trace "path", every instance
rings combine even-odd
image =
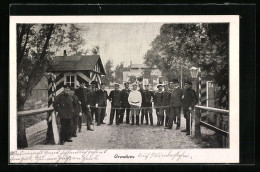
[[[71,143],[67,142],[63,145],[48,145],[40,144],[27,148],[28,149],[66,149],[74,149],[72,150],[81,149],[175,149],[200,148],[195,142],[192,136],[188,136],[184,133],[179,130],[175,130],[175,124],[172,130],[166,130],[163,126],[157,127],[158,126],[142,125],[136,125],[122,124],[118,126],[114,125],[108,125],[109,115],[105,119],[106,124],[99,126],[94,125],[94,132],[88,131],[87,132],[85,124],[83,124],[82,132],[77,134],[78,137],[73,138]],[[181,129],[183,129],[185,125],[185,120],[182,116],[181,123]],[[154,125],[157,121],[154,111]]]

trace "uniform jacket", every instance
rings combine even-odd
[[[95,96],[96,94],[96,105],[97,103],[99,107],[106,107],[107,105],[107,103],[108,95],[106,90],[103,90],[99,89],[98,91],[97,89]]]
[[[121,92],[121,99],[122,105],[121,103],[122,107],[130,107],[130,105],[128,101],[128,98],[131,91],[130,89],[126,90],[127,89],[123,89]]]
[[[72,116],[74,112],[74,107],[76,107],[76,102],[74,100],[72,95],[70,94],[66,94],[63,92],[56,97],[54,103],[53,102],[53,106],[55,110],[56,111],[57,111],[60,116],[61,119],[71,119]]]
[[[171,93],[169,90],[167,91],[163,91],[163,106],[169,106],[170,105]]]
[[[182,103],[183,105],[183,109],[185,109],[190,108],[188,107],[195,108],[193,107],[197,104],[198,98],[197,100],[196,92],[192,89],[185,89],[184,92],[184,98]]]
[[[156,92],[154,98],[154,106],[157,107],[163,106],[163,92]]]
[[[148,90],[144,90],[143,92],[143,96],[141,97],[143,97],[142,101],[143,107],[152,107],[152,100],[154,97],[154,96],[153,92]]]
[[[109,100],[112,101],[111,104],[113,107],[121,107],[121,101],[122,103],[121,98],[121,91],[117,90],[112,90],[109,95]]]
[[[79,87],[79,88],[75,90],[74,95],[76,95],[81,103],[82,106],[87,104],[86,93],[87,95],[87,90],[88,89],[84,88]]]
[[[141,93],[142,100],[144,100],[144,91],[146,90],[142,89],[137,90]],[[143,106],[143,101],[141,104],[142,108]]]
[[[178,88],[174,89],[176,88],[173,88],[171,94],[170,105],[173,107],[180,107],[182,105],[182,101],[183,91],[179,86]]]
[[[73,108],[74,106],[73,111],[74,109],[73,117],[78,117],[80,112],[82,112],[81,103],[80,105],[79,100],[77,96],[76,95],[72,95],[73,101]]]
[[[97,102],[96,93],[93,89],[92,91],[88,91],[87,94],[87,105],[94,106],[95,106],[96,102]]]

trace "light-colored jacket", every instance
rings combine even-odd
[[[129,95],[128,100],[129,104],[132,105],[133,105],[141,107],[142,99],[141,93],[140,92],[136,90],[132,90]]]

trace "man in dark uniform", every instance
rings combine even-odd
[[[121,108],[122,108],[120,117],[119,122],[119,123],[123,123],[124,116],[125,110],[126,112],[126,124],[129,124],[129,121],[130,105],[128,101],[129,92],[130,94],[131,90],[129,88],[129,82],[126,82],[124,85],[125,87],[126,88],[121,91],[121,102],[122,100]]]
[[[74,94],[78,97],[79,100],[81,105],[83,114],[86,115],[86,102],[87,104],[86,95],[86,91],[85,84],[86,83],[82,82],[81,81],[80,86],[78,89],[76,89]],[[80,116],[78,120],[79,133],[80,131],[81,133],[82,121],[82,116]]]
[[[190,135],[190,116],[191,112],[194,108],[194,107],[197,103],[198,99],[197,98],[196,92],[190,87],[192,87],[192,83],[188,81],[186,81],[184,87],[185,87],[184,94],[183,103],[182,101],[184,117],[186,118],[186,129],[182,130],[182,132],[187,132],[186,135]]]
[[[144,94],[143,84],[141,81],[139,84],[139,90],[138,90],[141,94],[142,100],[143,100],[144,99],[144,95],[143,92]],[[140,113],[141,111],[141,116],[145,116],[144,115],[143,102],[144,101],[142,101],[141,108]]]
[[[91,112],[90,105],[92,101],[91,98],[90,94],[91,92],[91,86],[87,81],[86,87],[87,87],[85,95],[86,105],[86,110],[85,114],[86,120],[87,130],[93,131],[93,129],[91,129],[90,124],[91,124],[93,120],[91,116]]]
[[[181,88],[179,87],[179,83],[177,79],[176,78],[173,82],[173,88],[171,94],[170,104],[171,108],[169,119],[169,123],[167,127],[164,129],[172,129],[173,123],[173,121],[177,123],[176,129],[177,131],[180,127],[181,119],[180,113],[181,115],[181,107],[183,92]],[[176,120],[177,117],[177,122]]]
[[[144,110],[144,114],[141,114],[141,124],[143,124],[144,118],[145,115],[146,125],[148,125],[148,112],[149,114],[150,123],[151,127],[153,124],[152,107],[152,103],[154,95],[152,91],[149,90],[149,86],[150,86],[149,84],[145,84],[145,90],[143,92],[143,98],[142,102]]]
[[[167,126],[169,121],[170,109],[170,102],[171,92],[169,90],[169,86],[170,85],[166,84],[163,92],[163,107],[164,105],[163,110],[164,110],[166,115],[165,120],[165,126]],[[164,117],[163,120],[164,122]]]
[[[75,89],[76,88],[72,87],[70,89],[73,100],[75,102],[74,105],[75,105],[73,111],[74,109],[74,111],[71,122],[72,122],[72,127],[71,136],[73,137],[77,137],[76,133],[78,125],[78,120],[81,115],[82,117],[82,110],[80,102],[77,96],[75,94],[74,96]]]
[[[93,121],[95,115],[95,122],[97,122],[97,117],[98,119],[97,114],[97,109],[95,108],[96,102],[96,95],[97,87],[97,83],[96,81],[92,81],[91,84],[91,90],[89,94],[89,99],[88,101],[90,106],[91,116]]]
[[[63,145],[65,141],[66,142],[72,142],[72,140],[70,140],[71,128],[71,119],[74,112],[73,111],[76,103],[75,103],[71,94],[70,93],[70,87],[71,86],[67,85],[65,86],[64,87],[64,91],[57,96],[54,101],[53,106],[56,112],[58,112],[58,114],[60,118],[61,129],[60,130],[60,144]]]
[[[101,87],[100,89],[96,91],[96,99],[97,115],[98,113],[97,120],[98,118],[97,122],[97,126],[100,126],[100,124],[106,124],[103,121],[105,116],[107,103],[108,95],[106,90],[104,90],[105,88],[105,83],[103,82],[101,83]]]
[[[163,116],[163,107],[162,109],[163,103],[163,93],[162,88],[163,90],[163,86],[162,84],[158,84],[157,86],[158,90],[155,94],[154,99],[154,104],[157,116],[157,126],[162,126],[163,124],[163,120],[162,122]]]
[[[110,121],[108,125],[112,125],[113,123],[114,117],[115,111],[116,113],[116,125],[119,125],[119,118],[121,110],[120,107],[121,109],[121,91],[119,89],[119,84],[117,83],[115,83],[115,89],[110,92],[109,97],[109,101],[111,102],[111,106]]]

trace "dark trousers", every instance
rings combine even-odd
[[[91,113],[91,118],[92,120],[91,123],[93,120],[95,116],[95,122],[97,122],[97,109],[94,107],[90,107]]]
[[[191,111],[188,110],[190,109],[185,109],[187,108],[183,109],[184,117],[186,120],[186,128],[187,132],[190,132],[190,117]]]
[[[126,113],[126,123],[129,124],[129,120],[130,122],[129,117],[130,111],[130,107],[122,107],[119,121],[121,123],[123,123],[124,115],[125,111]]]
[[[121,107],[117,107],[113,106],[111,109],[110,116],[110,124],[113,124],[114,116],[115,112],[116,114],[116,124],[119,125],[119,121],[120,111],[122,109],[116,109],[114,108],[119,108]]]
[[[86,122],[87,128],[90,128],[90,123],[92,122],[92,118],[90,112],[90,108],[87,107],[85,110],[84,114],[86,118]]]
[[[62,118],[64,119],[60,119],[61,128],[60,133],[60,137],[61,141],[65,141],[70,139],[71,131],[71,119],[66,119]]]
[[[163,119],[164,113],[163,108],[156,108],[155,111],[156,109],[157,121],[157,125],[163,125]]]
[[[82,116],[79,116],[78,121],[78,125],[77,123],[79,130],[81,130],[82,124]]]
[[[106,107],[101,107],[97,108],[97,125],[100,125],[102,122],[103,124],[103,122],[105,115],[106,111]]]
[[[141,124],[143,124],[144,118],[145,117],[146,124],[148,125],[148,120],[149,122],[148,118],[148,114],[149,112],[150,125],[153,125],[153,120],[152,111],[152,107],[145,107],[144,110],[144,114],[141,114]]]
[[[173,123],[173,121],[175,121],[177,117],[177,127],[180,127],[181,120],[180,115],[181,111],[181,107],[179,106],[175,107],[171,107],[170,113],[168,126],[171,127],[172,127]]]
[[[74,135],[76,135],[77,128],[78,124],[79,116],[74,116],[76,117],[73,117],[71,121],[72,123],[72,135],[71,133],[72,137]]]
[[[136,116],[136,124],[139,125],[139,119],[140,107],[139,106],[131,105],[131,111],[130,109],[131,113],[132,126],[134,124],[135,118]]]

